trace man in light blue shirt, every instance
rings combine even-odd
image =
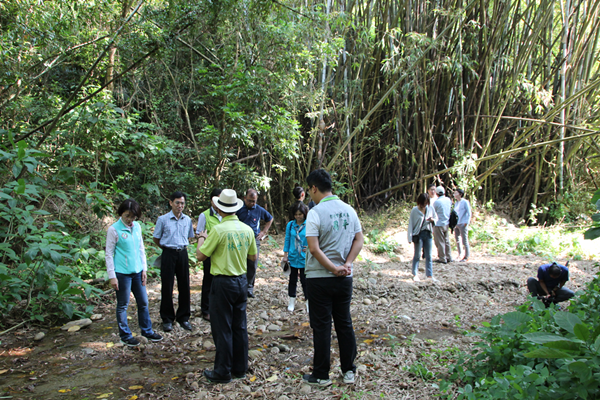
[[[189,239],[195,236],[191,218],[183,213],[186,197],[184,193],[177,191],[171,195],[169,203],[172,209],[169,213],[158,217],[153,236],[154,243],[163,250],[161,258],[161,300],[160,313],[163,323],[163,331],[168,332],[173,329],[172,323],[177,321],[182,328],[191,331],[192,327],[189,320],[191,314],[190,295],[189,266],[187,250]],[[175,276],[177,278],[179,302],[176,314],[174,310],[172,296]]]
[[[449,198],[445,196],[445,189],[441,186],[437,186],[436,191],[438,197],[433,206],[437,214],[438,218],[433,229],[434,240],[438,253],[438,258],[435,262],[443,263],[445,264],[453,261],[451,254],[450,240],[450,236],[448,232],[450,215],[452,202]]]

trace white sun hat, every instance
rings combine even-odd
[[[233,213],[239,210],[243,205],[243,201],[240,199],[238,199],[235,190],[231,189],[224,189],[218,197],[216,196],[212,198],[212,200],[217,208],[221,210],[226,213]]]

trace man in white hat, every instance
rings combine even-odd
[[[441,186],[437,186],[436,191],[438,197],[433,206],[437,214],[438,218],[433,229],[434,240],[438,253],[438,257],[435,262],[445,263],[453,262],[451,253],[449,229],[449,221],[451,210],[452,202],[449,198],[445,196],[445,189]]]
[[[246,310],[248,291],[246,259],[254,260],[258,257],[254,231],[238,219],[235,213],[242,207],[243,201],[237,198],[236,191],[224,188],[219,197],[213,197],[212,201],[222,219],[221,223],[213,227],[205,241],[199,240],[197,254],[198,262],[211,256],[211,273],[213,277],[209,301],[209,308],[212,333],[216,348],[216,352],[213,370],[205,370],[204,375],[209,381],[217,383],[228,383],[233,379],[244,379],[248,366],[248,338],[246,320]]]

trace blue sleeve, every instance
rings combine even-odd
[[[271,221],[273,218],[271,214],[266,210],[263,207],[262,212],[262,214],[261,219],[267,222]]]
[[[544,268],[547,265],[545,264],[538,268],[538,272],[537,276],[539,281],[547,281],[547,279],[546,272]]]
[[[188,235],[188,239],[190,238],[194,238],[195,236],[194,228],[193,227],[193,223],[191,219],[191,218],[188,217],[189,221],[189,228]]]
[[[291,221],[287,224],[286,228],[286,232],[285,236],[284,247],[283,251],[288,253],[291,245],[291,228],[293,221]]]
[[[569,269],[567,267],[563,266],[561,266],[561,268],[563,271],[562,275],[560,279],[562,281],[568,281],[569,279]]]
[[[163,230],[163,225],[162,218],[159,217],[156,224],[153,235],[154,238],[158,238],[159,240],[162,236]]]

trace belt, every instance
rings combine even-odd
[[[165,247],[165,250],[170,250],[174,251],[179,252],[185,251],[187,248],[187,246],[182,246],[184,247],[176,248]]]

